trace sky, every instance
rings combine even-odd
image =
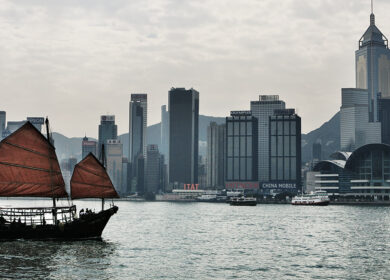
[[[130,0],[20,0],[14,1],[0,0],[0,110],[7,111],[7,120],[22,120],[29,116],[49,116],[53,130],[70,137],[90,136],[97,137],[101,114],[115,114],[119,134],[128,132],[128,104],[131,93],[148,93],[148,125],[160,122],[161,114],[160,107],[168,102],[168,92],[171,87],[195,88],[200,94],[200,114],[223,117],[228,116],[231,110],[249,110],[251,100],[257,100],[260,94],[278,94],[289,108],[295,108],[302,119],[302,132],[307,133],[329,120],[340,108],[342,87],[355,87],[355,68],[354,53],[358,46],[358,41],[369,25],[370,0]],[[390,35],[390,1],[376,0],[374,4],[376,24],[383,33]]]

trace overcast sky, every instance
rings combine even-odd
[[[249,109],[250,100],[257,100],[259,94],[278,94],[288,107],[296,108],[302,118],[303,132],[308,132],[320,126],[339,110],[341,87],[355,87],[354,54],[359,39],[369,25],[370,0],[190,0],[57,0],[20,0],[14,1],[0,0],[0,87],[1,93],[0,110],[7,111],[7,120],[20,120],[30,116],[50,116],[53,130],[69,136],[97,136],[100,114],[115,114],[119,133],[128,132],[128,103],[131,93],[148,93],[148,125],[160,122],[160,106],[167,103],[167,92],[172,87],[192,87],[200,92],[200,114],[226,117],[231,110],[242,110]],[[376,0],[374,9],[377,25],[385,35],[390,35],[390,1]]]

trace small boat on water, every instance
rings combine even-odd
[[[76,165],[71,180],[71,199],[92,198],[102,198],[102,210],[96,213],[89,210],[81,210],[78,217],[75,205],[56,207],[56,201],[61,198],[68,198],[59,164],[49,130],[48,120],[46,120],[47,139],[30,122],[26,122],[23,126],[0,142],[0,197],[22,197],[53,198],[53,207],[16,208],[8,207],[0,207],[0,240],[30,239],[35,240],[66,240],[89,239],[99,239],[110,217],[118,211],[118,207],[113,205],[108,209],[104,210],[104,199],[119,197],[104,167],[94,155],[90,154]]]
[[[309,194],[305,194],[293,197],[291,203],[293,205],[312,205],[325,206],[329,204],[330,200],[328,196],[326,191],[317,191]]]
[[[236,197],[231,197],[229,200],[229,204],[232,206],[256,206],[257,204],[257,200],[255,197],[251,197],[240,196]]]

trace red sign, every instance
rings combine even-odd
[[[259,187],[259,182],[257,181],[252,182],[248,182],[244,181],[246,182],[225,182],[225,188],[228,189],[258,189]]]
[[[184,184],[184,190],[198,190],[198,188],[199,184]]]

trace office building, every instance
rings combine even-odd
[[[270,134],[269,143],[270,150],[269,155],[269,163],[270,169],[269,174],[270,182],[264,182],[261,187],[264,194],[271,194],[271,189],[275,193],[285,192],[294,193],[301,189],[301,118],[296,114],[294,109],[278,109],[274,111],[274,115],[269,117],[269,136]]]
[[[382,141],[381,143],[389,144],[390,146],[390,98],[382,98],[378,100],[379,120],[381,124],[381,131]]]
[[[260,182],[268,182],[270,173],[269,166],[269,150],[270,152],[269,143],[269,117],[274,114],[274,110],[279,109],[285,109],[285,102],[280,100],[278,95],[259,95],[259,101],[251,101],[250,105],[252,114],[258,121],[258,129],[257,127],[258,135],[258,174]]]
[[[161,169],[160,165],[161,163],[160,154],[158,149],[158,145],[148,145],[147,148],[147,156],[146,165],[145,172],[146,170],[145,185],[145,189],[147,193],[151,193],[155,194],[161,189],[160,185],[161,173],[160,175]]]
[[[322,146],[320,142],[314,142],[312,146],[312,160],[317,162],[322,160]]]
[[[115,116],[113,115],[102,115],[101,117],[101,121],[99,126],[98,139],[98,158],[101,159],[102,157],[101,153],[102,151],[102,144],[106,145],[107,144],[107,140],[116,140],[117,138],[117,126],[115,123]]]
[[[160,148],[161,146],[160,153],[165,156],[165,161],[167,164],[169,157],[168,158],[169,152],[169,112],[167,111],[167,107],[168,106],[165,105],[161,106],[161,143]]]
[[[89,140],[88,137],[85,136],[82,141],[82,159],[83,159],[90,153],[92,153],[96,158],[97,156],[97,142],[93,140]]]
[[[210,188],[224,188],[225,178],[225,147],[226,131],[225,124],[218,125],[217,123],[211,122],[207,130],[207,187]]]
[[[226,168],[225,183],[226,189],[258,189],[258,167],[257,163],[258,159],[258,121],[253,115],[251,111],[232,111],[229,117],[226,118]]]
[[[169,114],[169,183],[179,188],[183,188],[183,184],[196,184],[198,181],[198,156],[199,102],[199,94],[196,90],[192,89],[187,90],[183,88],[172,88],[169,92],[169,102],[168,106]]]
[[[42,125],[44,125],[44,121],[45,121],[44,117],[27,117],[27,121],[28,121],[32,124],[33,124],[35,128],[41,132],[42,130]]]
[[[342,105],[340,109],[340,146],[342,151],[351,152],[364,145],[371,143],[381,143],[381,122],[369,122],[369,115],[368,91],[364,89],[348,88],[342,88]]]
[[[359,41],[359,49],[355,52],[356,80],[356,87],[367,90],[369,118],[369,122],[377,122],[379,117],[378,114],[378,98],[380,94],[384,98],[390,98],[390,51],[388,47],[388,41],[375,24],[375,15],[371,12],[370,19],[370,25]]]
[[[127,191],[123,189],[122,182],[122,175],[123,147],[121,142],[117,139],[107,139],[105,147],[106,161],[106,169],[109,176],[116,190],[119,194],[123,194]]]
[[[0,111],[0,140],[4,137],[2,137],[4,130],[5,132],[6,126],[6,112],[4,111]]]

